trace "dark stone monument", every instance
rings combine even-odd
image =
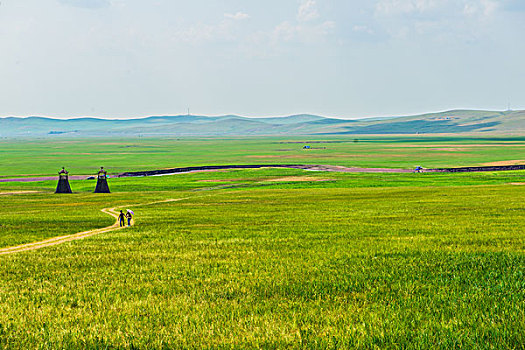
[[[110,193],[110,191],[107,180],[107,173],[102,166],[99,172],[98,172],[96,189],[95,189],[94,193]]]
[[[68,179],[68,170],[67,172],[63,166],[62,169],[58,174],[59,174],[59,178],[57,187],[55,193],[72,193],[72,192]]]

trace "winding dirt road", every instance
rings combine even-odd
[[[96,235],[107,232],[124,228],[119,226],[118,219],[118,214],[114,208],[105,208],[101,210],[101,211],[115,218],[116,222],[110,226],[98,229],[86,231],[64,236],[55,237],[42,241],[25,244],[13,247],[0,248],[0,255],[4,255],[17,253],[27,251],[35,250],[43,248],[61,244],[67,242],[81,239]]]
[[[112,231],[123,229],[127,227],[120,227],[118,220],[119,213],[117,211],[116,207],[111,208],[105,208],[100,211],[117,219],[113,225],[98,229],[86,231],[64,236],[55,237],[45,240],[12,247],[0,248],[0,255],[5,255],[34,250],[57,245],[72,241],[77,240]],[[142,204],[138,204],[130,206],[118,206],[121,207],[135,207],[163,203],[181,201],[189,198],[188,196],[187,198],[171,199]]]

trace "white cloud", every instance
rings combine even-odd
[[[286,21],[281,23],[276,26],[273,32],[273,36],[274,40],[279,41],[290,41],[295,38],[296,35],[298,30],[298,27],[294,25],[289,22]]]
[[[248,34],[245,38],[244,46],[249,56],[266,57],[277,55],[281,55],[289,49],[296,46],[289,44],[302,44],[308,46],[313,46],[326,43],[330,39],[334,32],[336,26],[336,22],[331,20],[319,20],[321,17],[315,0],[302,0],[299,5],[295,19],[289,19],[273,25],[272,29],[268,30],[260,30],[254,33]]]
[[[224,16],[226,18],[236,20],[243,20],[251,18],[249,17],[251,16],[247,14],[242,12],[238,12],[234,14],[229,13],[225,13]]]
[[[217,34],[217,28],[214,26],[200,23],[181,29],[174,32],[173,39],[177,41],[189,43],[196,44],[209,41],[213,39]]]
[[[374,10],[373,29],[377,32],[384,33],[388,37],[398,40],[415,40],[419,39],[444,44],[486,41],[491,35],[491,28],[498,23],[499,18],[503,13],[505,0],[376,0]]]
[[[275,27],[272,36],[272,41],[274,44],[278,42],[284,42],[297,41],[307,43],[321,42],[332,32],[336,25],[334,21],[327,21],[315,25],[293,24],[289,22],[283,22]]]
[[[371,28],[365,25],[354,25],[352,29],[354,30],[352,31],[359,33],[374,34],[374,30]]]
[[[109,7],[111,3],[110,2],[109,0],[59,0],[60,3],[66,5],[77,7],[93,9],[108,7]]]
[[[375,14],[381,16],[395,16],[406,15],[410,16],[423,15],[433,17],[433,21],[440,18],[453,17],[458,15],[475,16],[492,16],[500,7],[498,0],[407,0],[378,0],[375,5]]]
[[[436,0],[381,0],[376,3],[375,10],[376,8],[376,14],[387,15],[411,14],[416,13],[425,13],[436,9],[442,6],[448,1],[444,0],[438,1]]]
[[[477,16],[492,17],[499,8],[499,3],[495,1],[491,0],[480,0],[476,1],[470,1],[465,4],[463,12],[466,16],[473,17]]]
[[[298,10],[297,19],[300,22],[306,22],[319,18],[319,13],[317,9],[317,5],[315,0],[303,0]]]
[[[234,14],[226,13],[221,21],[214,23],[204,23],[200,22],[180,27],[173,32],[172,39],[176,42],[181,42],[198,45],[211,42],[240,41],[243,37],[243,33],[241,29],[241,25],[236,22],[251,18],[248,14],[242,12],[238,12]]]

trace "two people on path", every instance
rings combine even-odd
[[[120,225],[120,227],[124,227],[126,219],[127,219],[127,226],[131,226],[131,221],[133,216],[133,212],[131,210],[127,210],[126,214],[125,215],[121,209],[118,218]]]

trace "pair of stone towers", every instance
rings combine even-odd
[[[57,187],[55,193],[72,193],[68,178],[69,176],[68,170],[67,172],[64,167],[59,172],[59,178]],[[107,180],[107,173],[102,166],[97,175],[97,184],[94,193],[110,193],[110,192]]]

